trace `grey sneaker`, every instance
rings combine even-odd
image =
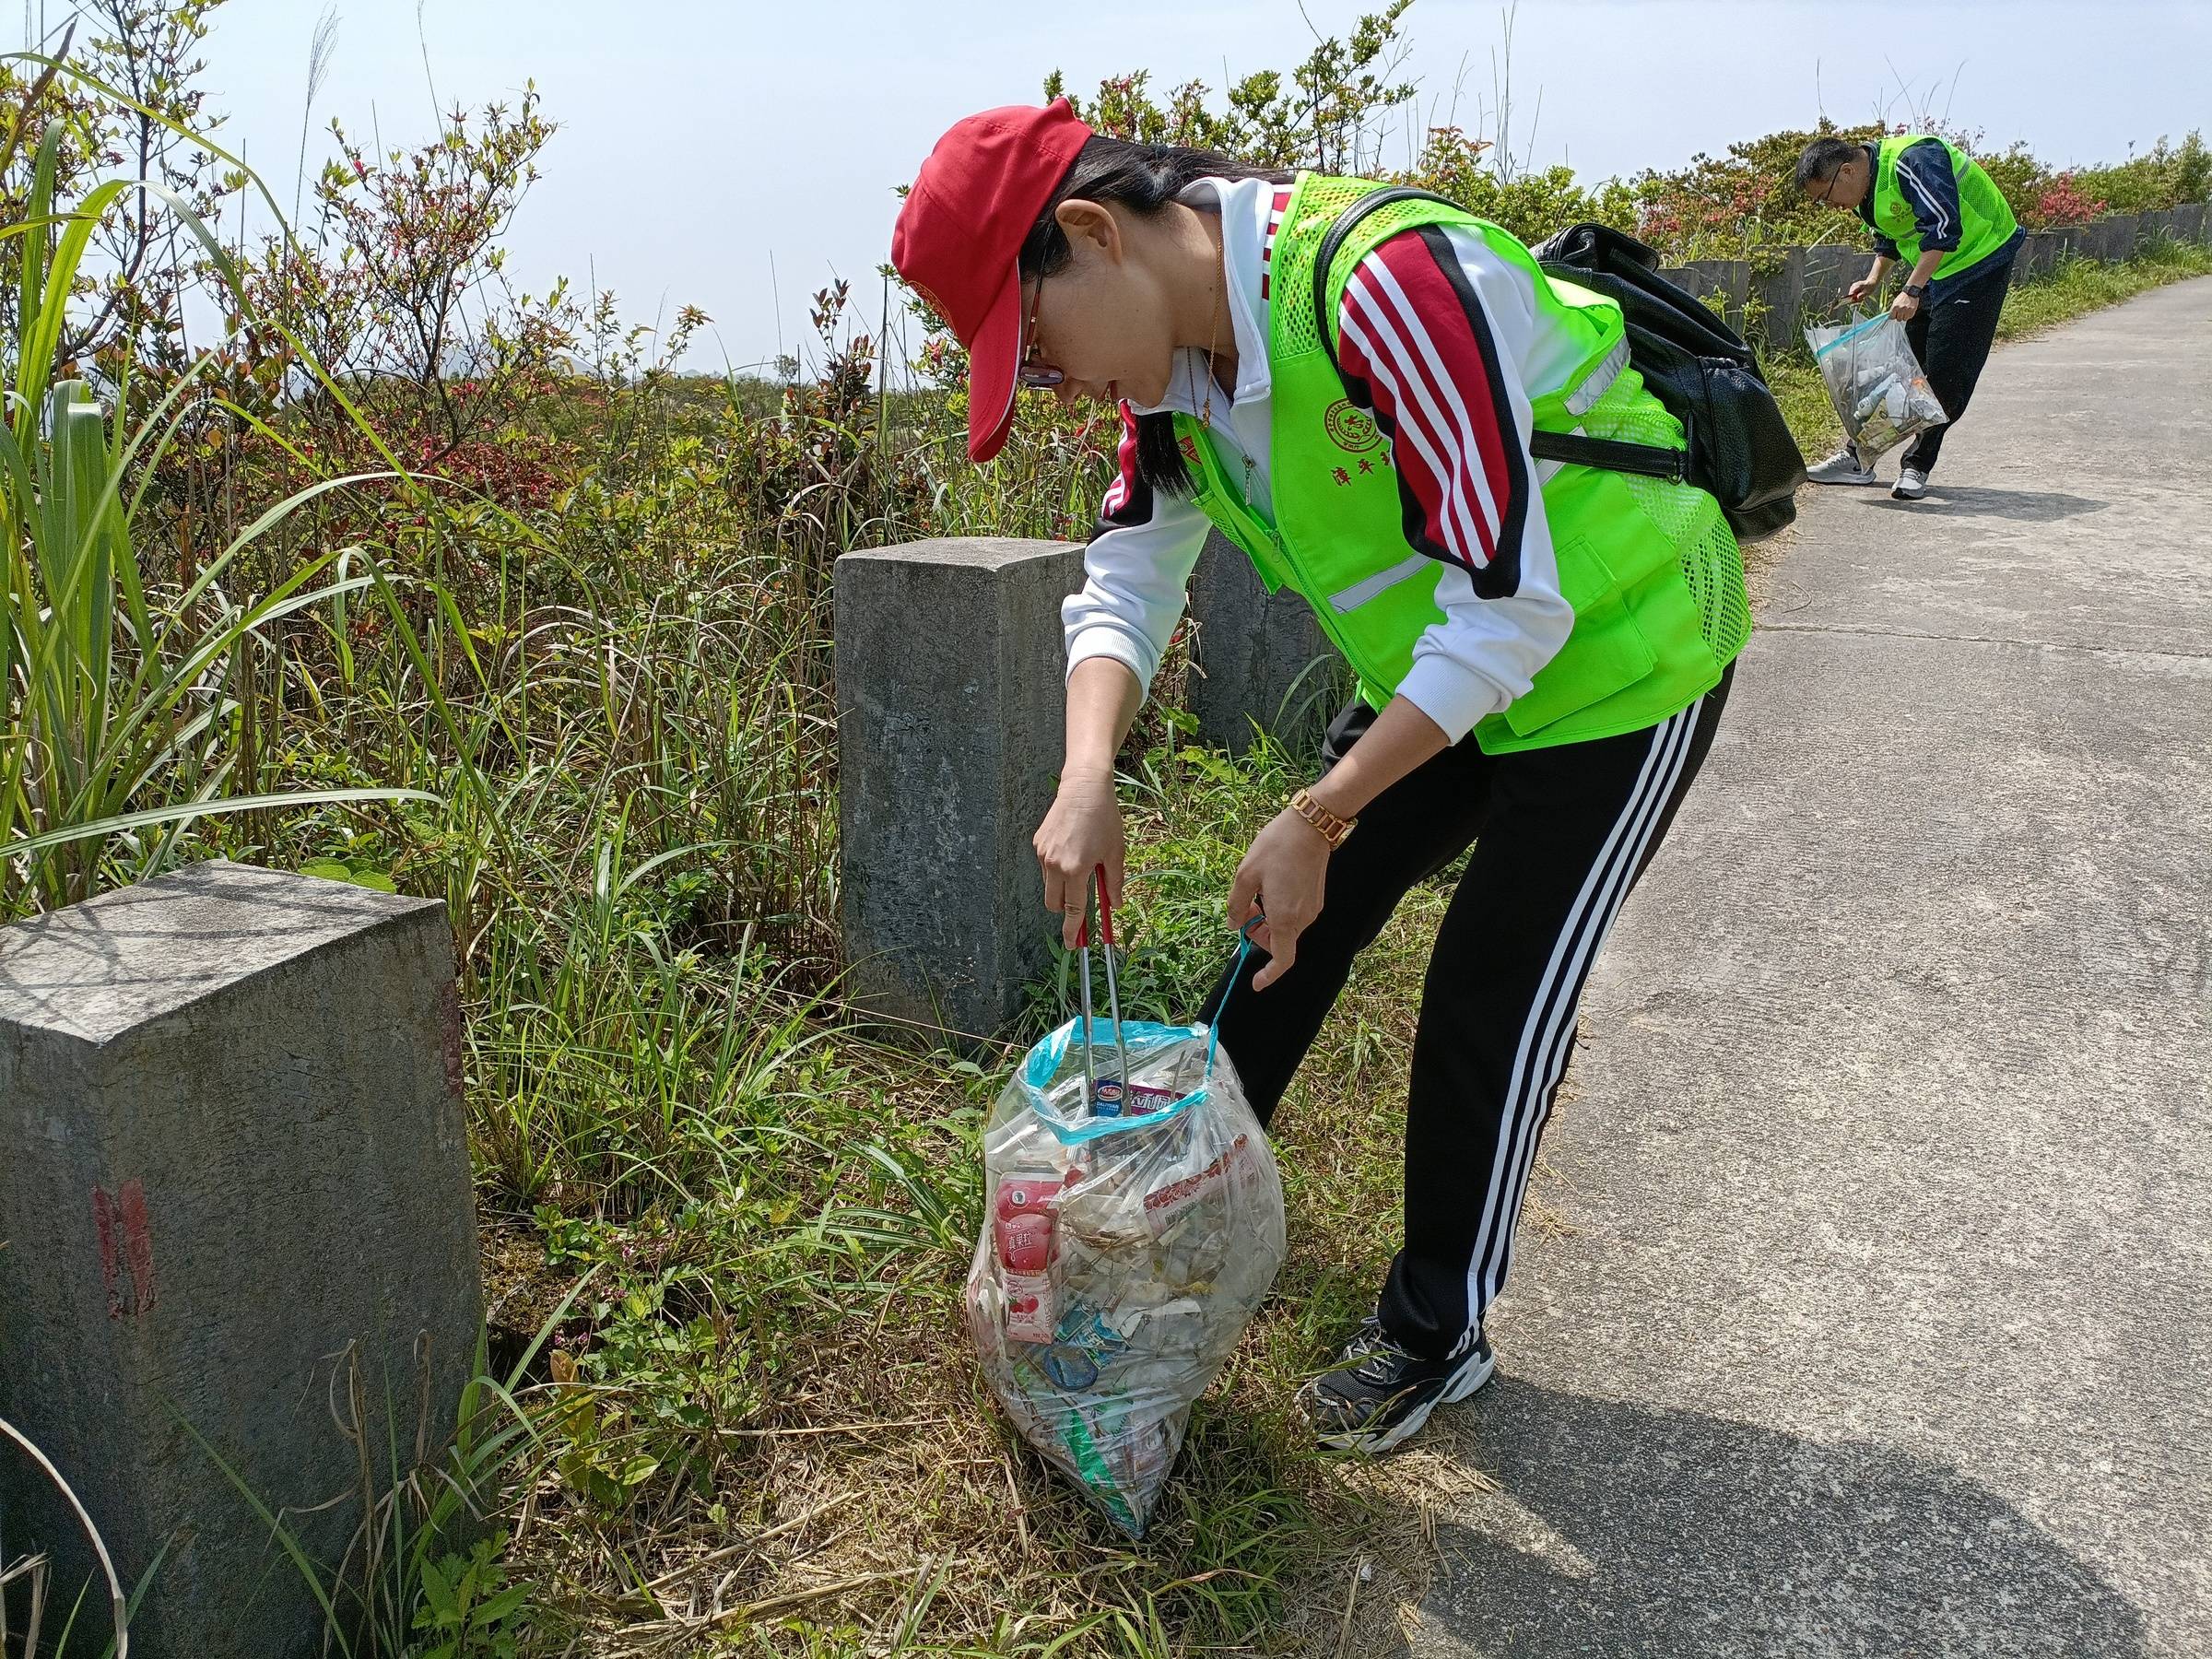
[[[1906,467],[1901,472],[1891,491],[1893,499],[1904,500],[1919,500],[1926,494],[1928,481],[1926,473],[1919,469]]]
[[[1806,475],[1810,481],[1820,484],[1870,486],[1877,481],[1872,469],[1862,465],[1853,446],[1846,444],[1834,454],[1807,468]]]
[[[1432,1360],[1410,1356],[1382,1334],[1379,1322],[1371,1315],[1335,1368],[1306,1384],[1297,1396],[1324,1449],[1380,1454],[1394,1448],[1425,1424],[1436,1406],[1462,1401],[1488,1382],[1495,1369],[1494,1351],[1478,1331],[1468,1351],[1453,1359]]]

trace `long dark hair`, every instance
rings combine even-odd
[[[1065,267],[1071,256],[1070,244],[1054,214],[1063,201],[1077,199],[1116,204],[1147,218],[1163,211],[1193,182],[1202,178],[1264,179],[1282,186],[1294,182],[1294,172],[1254,166],[1210,149],[1148,143],[1095,135],[1086,143],[1039,215],[1020,250],[1018,265],[1024,278],[1051,275]],[[1136,468],[1141,478],[1154,488],[1185,495],[1191,488],[1184,459],[1175,444],[1171,416],[1163,415],[1137,418]]]

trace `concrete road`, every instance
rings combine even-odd
[[[1583,1048],[1547,1141],[1539,1202],[1572,1230],[1532,1227],[1493,1326],[1502,1369],[1486,1394],[1438,1416],[1445,1453],[1497,1484],[1451,1500],[1438,1531],[1450,1568],[1425,1602],[1414,1652],[1440,1655],[2212,1655],[2212,278],[2170,288],[1996,355],[1921,505],[1870,491],[1807,490],[1795,541],[1778,556],[1709,768],[1618,928],[1588,995]]]

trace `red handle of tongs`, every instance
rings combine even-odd
[[[1108,891],[1108,884],[1105,867],[1101,864],[1094,866],[1097,878],[1101,937],[1109,950],[1117,947],[1113,928],[1112,905]],[[1088,945],[1088,905],[1079,924],[1077,947],[1082,949]]]

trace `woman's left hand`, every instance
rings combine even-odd
[[[1264,908],[1264,919],[1250,936],[1272,959],[1253,980],[1253,990],[1265,990],[1293,966],[1299,937],[1322,911],[1330,846],[1321,834],[1300,816],[1286,807],[1259,833],[1237,870],[1228,903],[1230,924],[1241,927]]]

